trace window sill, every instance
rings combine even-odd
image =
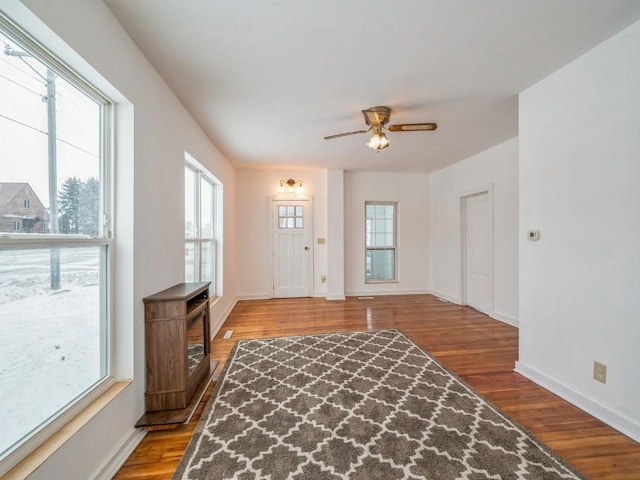
[[[131,383],[131,380],[115,382],[112,386],[87,407],[33,451],[29,454],[1,478],[4,480],[24,479],[37,469],[76,433],[95,416]]]

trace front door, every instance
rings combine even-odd
[[[273,248],[274,298],[307,297],[311,295],[311,273],[312,243],[311,206],[309,200],[279,200],[273,201],[272,214],[273,236]]]

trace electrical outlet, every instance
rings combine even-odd
[[[604,384],[606,383],[606,379],[607,367],[605,364],[595,361],[594,360],[593,375],[594,380],[598,381]]]

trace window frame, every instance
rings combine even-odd
[[[0,31],[27,52],[85,95],[100,105],[99,179],[100,183],[99,198],[98,227],[99,231],[97,236],[70,234],[4,232],[0,239],[0,250],[19,249],[87,246],[99,248],[100,276],[99,282],[100,286],[100,331],[105,340],[101,345],[101,356],[104,360],[105,373],[98,381],[88,386],[85,392],[48,418],[43,424],[9,450],[0,456],[0,477],[43,443],[94,401],[115,383],[115,366],[114,359],[112,306],[114,252],[113,229],[114,194],[112,182],[114,166],[113,150],[114,134],[114,102],[91,83],[61,60],[25,30],[0,11]]]
[[[364,272],[365,284],[398,283],[398,238],[397,233],[398,201],[365,201],[364,216]],[[367,238],[370,233],[368,230],[368,224],[367,207],[372,206],[389,206],[393,207],[393,245],[377,246],[367,246]],[[377,279],[369,278],[367,270],[367,257],[369,251],[393,251],[393,271],[394,275],[392,279]]]
[[[185,249],[191,244],[194,248],[194,256],[195,282],[211,282],[210,291],[211,296],[219,295],[220,291],[218,271],[219,260],[218,253],[218,209],[220,182],[203,166],[185,151],[185,161],[184,165],[185,169],[189,169],[194,175],[193,201],[194,209],[194,217],[197,223],[194,225],[195,233],[194,238],[187,238],[185,233]],[[208,182],[212,189],[211,221],[212,229],[212,233],[211,237],[202,237],[201,219],[201,191],[200,187],[202,181]],[[211,259],[212,263],[211,268],[212,278],[203,280],[202,258],[203,244],[211,243]],[[185,267],[185,281],[187,281],[186,274],[186,264]],[[186,191],[185,193],[185,203],[186,201]]]

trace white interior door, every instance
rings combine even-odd
[[[274,260],[273,270],[274,276],[274,298],[308,297],[311,293],[312,223],[311,206],[309,200],[279,200],[273,202],[272,213]]]
[[[493,306],[493,253],[492,230],[492,207],[488,191],[477,194],[463,197],[463,209],[463,295],[464,303],[484,313],[491,313]]]

